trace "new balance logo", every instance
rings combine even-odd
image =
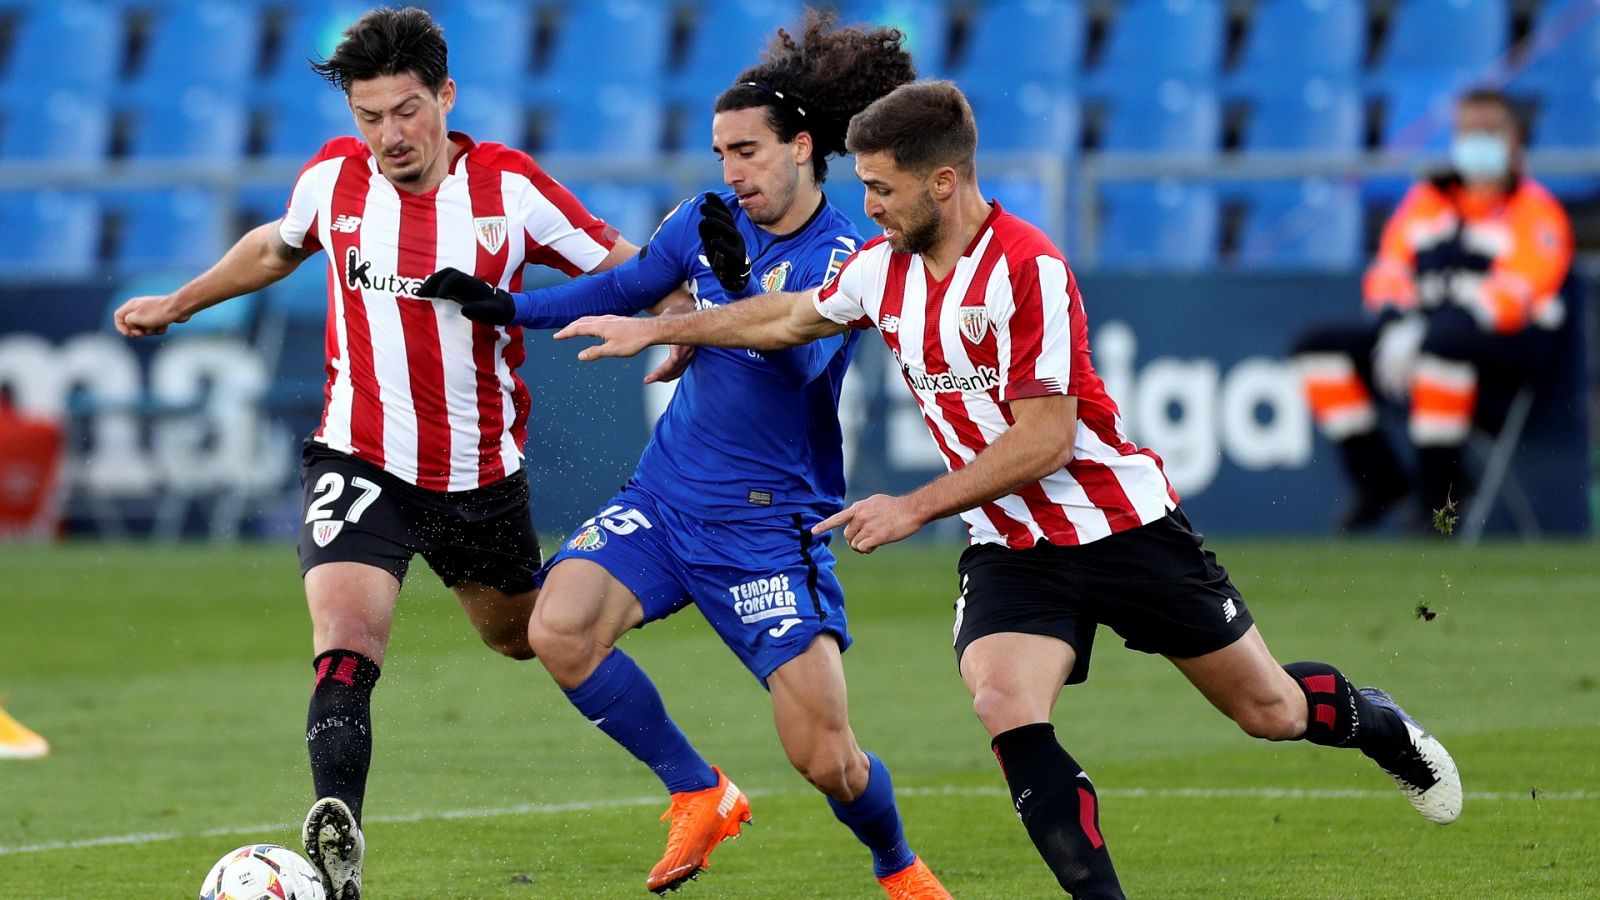
[[[899,331],[900,318],[895,315],[884,315],[878,326],[882,332],[888,334],[895,334]]]
[[[361,222],[361,217],[345,214],[340,216],[330,225],[330,229],[335,232],[347,234],[353,233],[357,231]]]
[[[1226,598],[1222,606],[1222,610],[1225,618],[1225,622],[1231,622],[1237,617],[1237,608],[1232,598]]]

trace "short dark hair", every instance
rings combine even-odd
[[[1500,107],[1505,113],[1510,121],[1518,143],[1522,142],[1526,137],[1527,132],[1522,113],[1515,102],[1505,93],[1495,88],[1487,87],[1478,87],[1469,90],[1459,97],[1456,104],[1457,108],[1468,105],[1491,105]]]
[[[906,36],[897,29],[873,26],[837,27],[834,14],[808,8],[798,37],[780,28],[764,52],[759,64],[742,72],[714,103],[714,112],[766,107],[766,121],[782,143],[791,143],[800,132],[810,132],[813,142],[812,171],[818,185],[826,181],[828,156],[845,152],[845,130],[852,117],[891,89],[916,78],[914,63],[904,44]]]
[[[403,9],[379,8],[368,12],[348,28],[333,54],[322,62],[311,61],[311,67],[333,87],[348,94],[352,82],[409,72],[437,96],[449,76],[447,46],[440,28],[424,10],[412,6]]]
[[[968,178],[974,175],[977,140],[977,126],[969,103],[957,86],[950,81],[922,81],[901,86],[874,102],[850,121],[846,139],[848,150],[855,155],[888,150],[898,167],[922,174],[949,165]]]

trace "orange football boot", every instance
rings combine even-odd
[[[900,871],[878,879],[888,896],[897,900],[950,900],[951,896],[920,857],[916,857],[913,863]]]
[[[677,889],[686,881],[696,877],[708,863],[710,853],[722,840],[739,836],[742,823],[752,821],[748,798],[714,765],[718,781],[713,787],[693,792],[679,792],[671,795],[671,805],[661,818],[671,822],[666,849],[663,857],[652,870],[647,881],[647,889],[658,894]]]

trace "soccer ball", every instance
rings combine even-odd
[[[213,866],[200,887],[198,900],[325,900],[325,894],[320,878],[309,862],[291,850],[276,844],[252,844],[234,850],[225,855]]]

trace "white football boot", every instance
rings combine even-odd
[[[350,808],[338,798],[328,797],[316,802],[309,811],[303,827],[302,838],[306,855],[320,875],[328,900],[360,900],[364,846],[364,837]]]
[[[1463,801],[1463,793],[1457,766],[1444,746],[1398,706],[1388,694],[1376,687],[1360,688],[1360,694],[1371,704],[1390,710],[1398,716],[1407,729],[1410,747],[1400,759],[1380,765],[1395,781],[1417,811],[1431,822],[1448,825],[1459,817]]]

